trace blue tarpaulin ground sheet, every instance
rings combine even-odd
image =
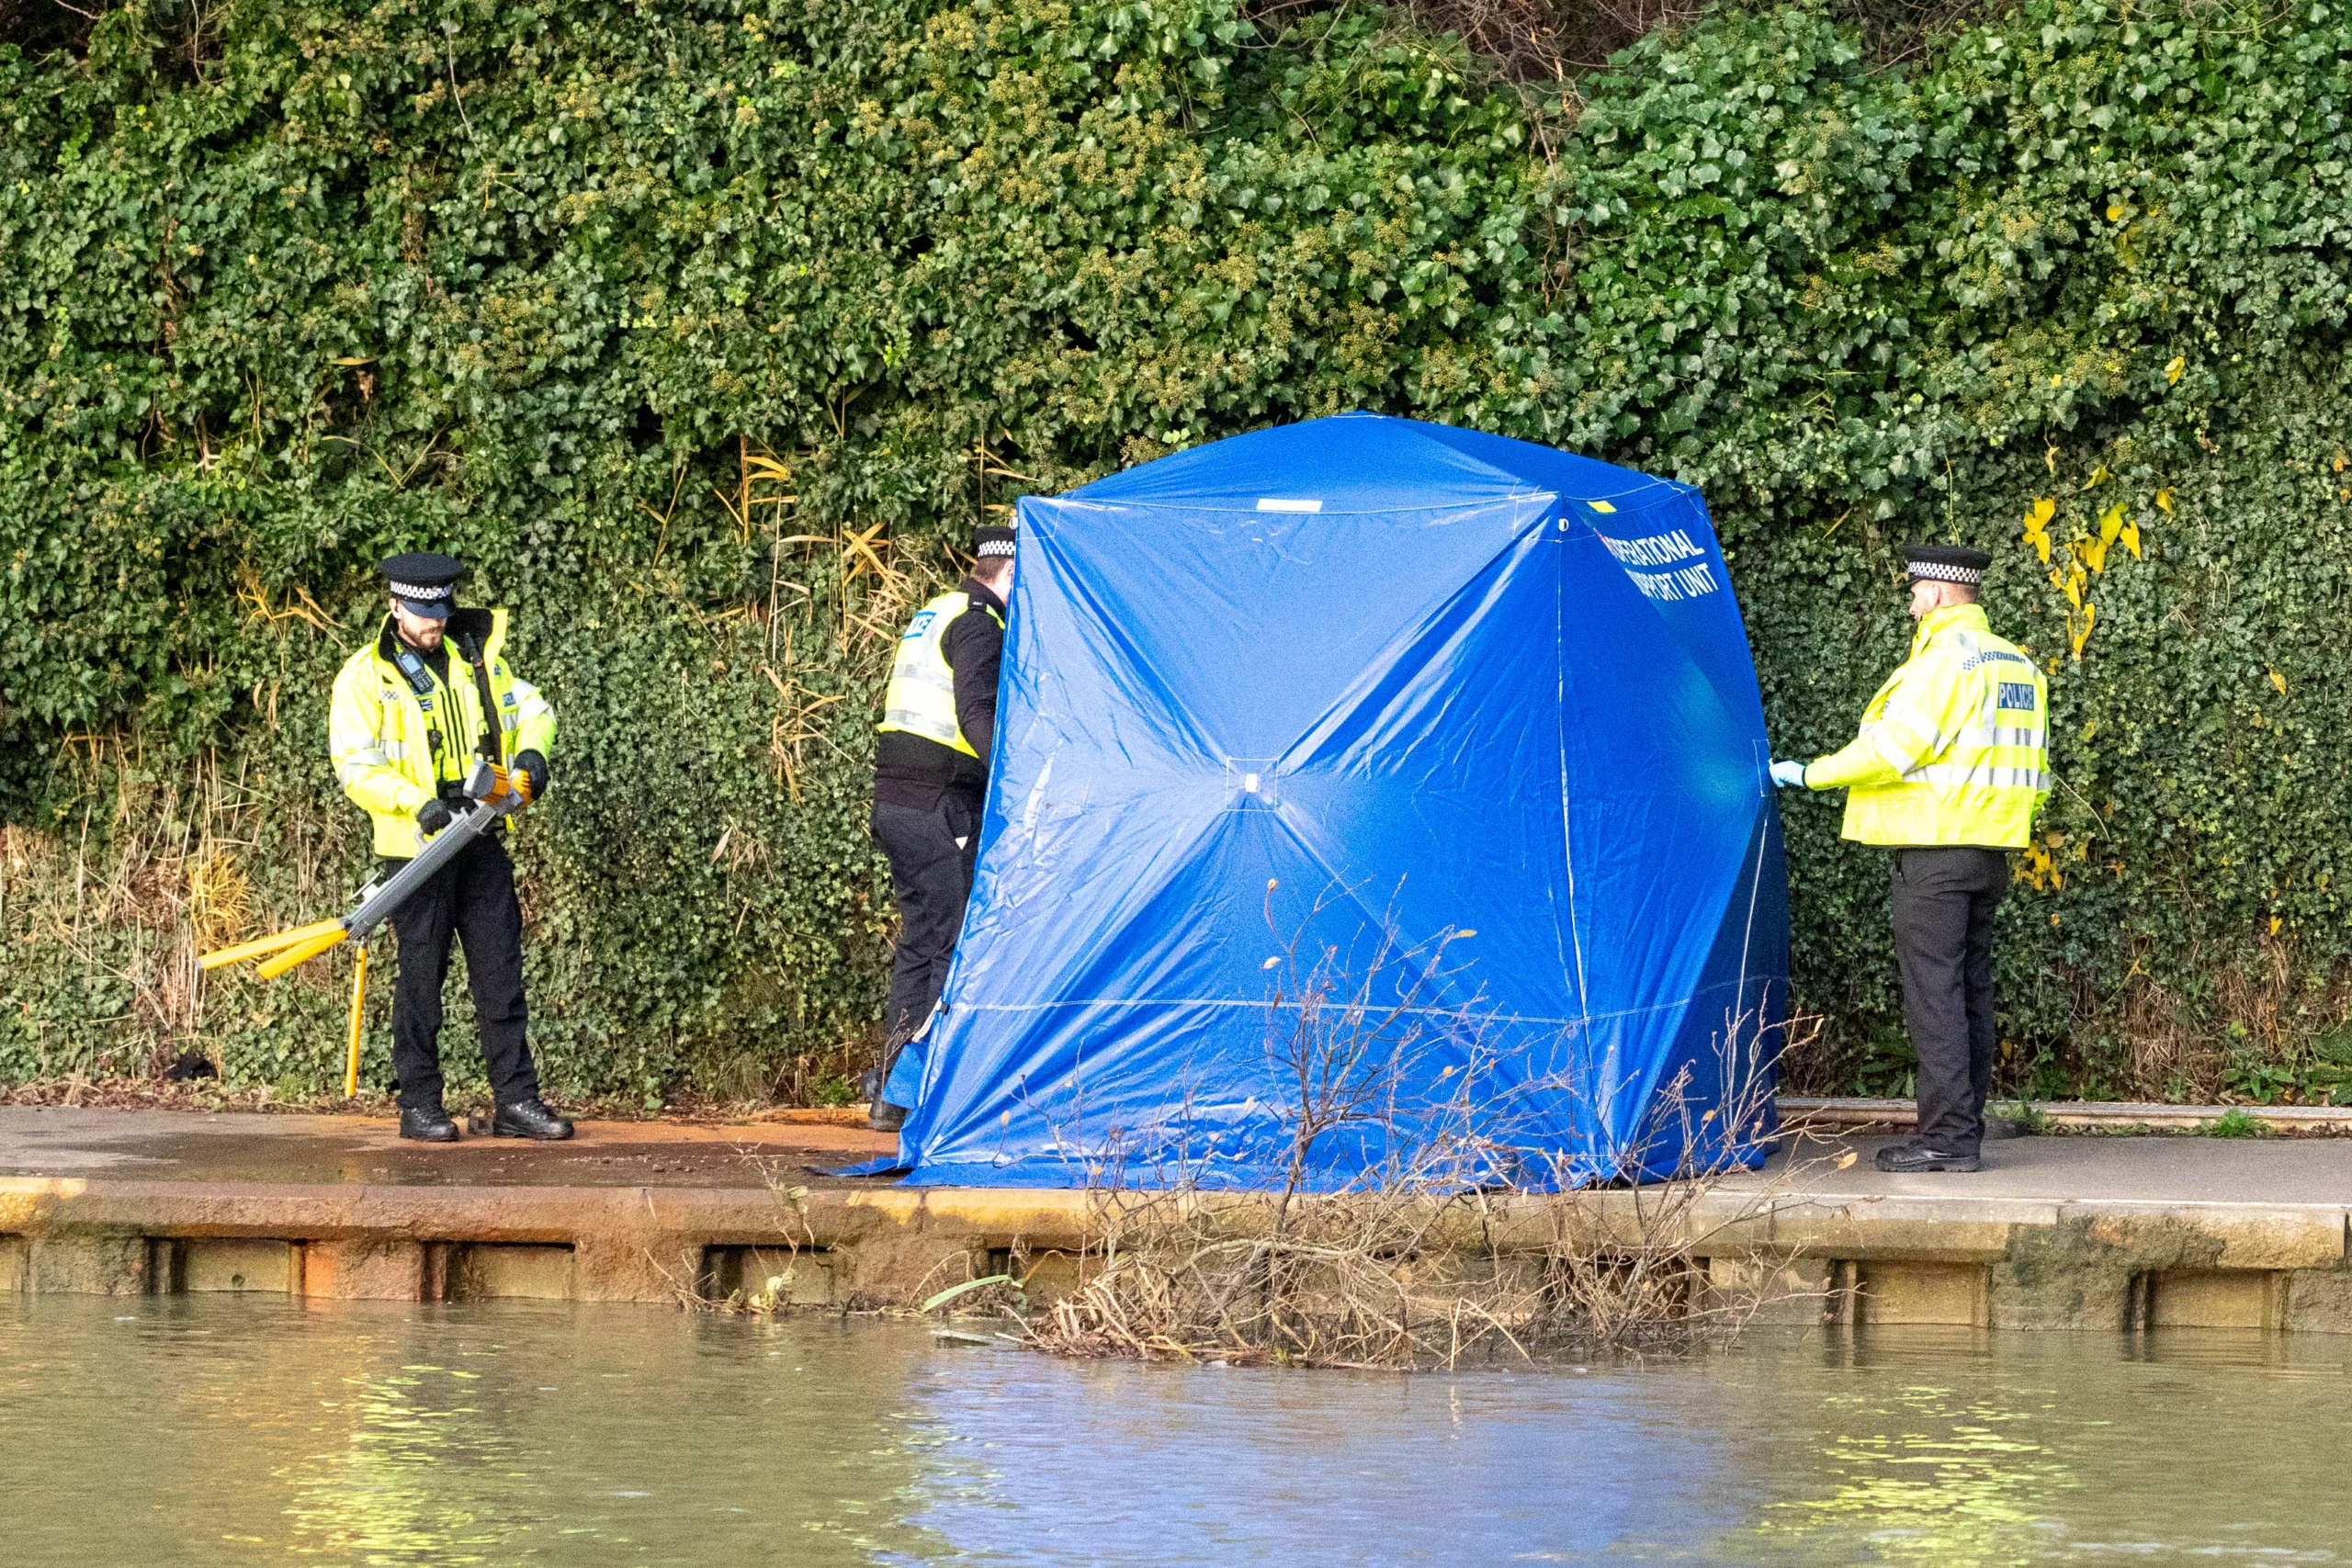
[[[911,1105],[896,1163],[914,1184],[1351,1187],[1369,1182],[1469,1180],[1544,1188],[1758,1157],[1786,991],[1788,899],[1758,688],[1722,554],[1699,494],[1689,487],[1527,443],[1418,422],[1357,413],[1258,432],[1182,452],[1054,498],[1024,498],[978,877],[939,1014],[894,1074],[892,1100]]]

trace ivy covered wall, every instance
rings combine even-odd
[[[368,565],[397,548],[450,547],[477,563],[471,596],[517,611],[516,661],[558,706],[557,793],[521,830],[535,1039],[566,1092],[829,1093],[869,1048],[887,958],[888,886],[864,832],[871,725],[889,638],[972,525],[1012,500],[1255,425],[1363,407],[1483,427],[1668,473],[1704,487],[1744,599],[1780,750],[1828,750],[1905,644],[1895,542],[1933,536],[1994,548],[1993,617],[2052,670],[2061,791],[2003,920],[2006,1074],[2029,1093],[2318,1095],[2343,1064],[2352,693],[2337,679],[2352,519],[2346,424],[2352,23],[2331,11],[2028,1],[1887,70],[1821,9],[1728,13],[1637,45],[1565,102],[1507,89],[1459,48],[1362,4],[1248,13],[1227,0],[754,1],[247,0],[198,13],[159,2],[111,8],[68,47],[0,45],[0,1079],[141,1071],[194,1044],[239,1078],[308,1092],[337,1078],[345,959],[276,985],[195,973],[196,950],[337,908],[365,867],[364,819],[335,795],[322,755],[326,682],[378,613]],[[1787,798],[1801,1000],[1826,1020],[1794,1072],[1818,1088],[1900,1089],[1906,1076],[1877,854],[1838,842],[1830,802]],[[385,1075],[380,993],[369,1074]]]

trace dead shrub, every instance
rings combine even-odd
[[[1187,1097],[1162,1126],[1123,1134],[1087,1156],[1090,1238],[1072,1259],[1073,1287],[1023,1318],[1024,1343],[1050,1353],[1394,1369],[1460,1365],[1466,1359],[1530,1360],[1547,1352],[1677,1347],[1736,1331],[1767,1299],[1766,1280],[1781,1276],[1745,1234],[1772,1201],[1762,1184],[1725,1187],[1770,1123],[1770,1058],[1782,1033],[1757,1010],[1726,1017],[1713,1042],[1725,1102],[1701,1105],[1687,1065],[1591,1166],[1569,1165],[1544,1152],[1533,1134],[1567,1085],[1563,1075],[1523,1076],[1524,1043],[1509,1047],[1481,1005],[1440,1005],[1460,973],[1443,962],[1453,931],[1419,949],[1389,941],[1359,970],[1327,948],[1301,966],[1296,943],[1267,1009],[1266,1041],[1282,1102],[1256,1109],[1261,1134],[1238,1163],[1230,1111],[1211,1119]],[[1238,1168],[1282,1172],[1266,1190],[1239,1190],[1230,1173]],[[1361,1173],[1333,1183],[1331,1154],[1344,1148],[1364,1156]],[[1711,1268],[1716,1250],[1738,1255],[1738,1269]],[[1642,1183],[1619,1174],[1638,1169],[1665,1179]]]

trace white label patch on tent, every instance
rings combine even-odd
[[[1323,502],[1319,499],[1260,498],[1256,503],[1256,510],[1261,512],[1314,513],[1321,512]]]

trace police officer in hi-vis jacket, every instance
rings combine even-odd
[[[484,760],[523,776],[532,800],[545,794],[556,727],[553,713],[537,688],[512,673],[504,651],[508,612],[458,607],[454,592],[462,563],[445,554],[396,555],[379,564],[390,592],[389,613],[373,639],[348,659],[334,682],[329,726],[331,757],[345,792],[371,817],[375,849],[389,873],[412,857],[467,804],[462,781]],[[494,1102],[493,1134],[547,1140],[570,1138],[573,1125],[543,1103],[528,1044],[521,966],[521,917],[502,821],[466,848],[390,915],[400,957],[393,1013],[393,1060],[403,1138],[442,1143],[458,1141],[460,1132],[445,1110],[438,1047],[443,990],[453,935],[462,944]]]
[[[1996,1044],[1992,948],[1994,917],[2009,881],[2007,852],[2023,846],[2049,791],[2047,688],[2041,671],[2023,652],[1994,634],[1977,598],[1990,554],[1956,546],[1905,547],[1915,629],[1910,656],[1871,699],[1853,743],[1812,762],[1774,761],[1771,777],[1782,786],[1848,790],[1843,836],[1893,850],[1891,912],[1908,1030],[1917,1054],[1918,1135],[1910,1145],[1880,1151],[1878,1168],[1894,1172],[1976,1171]]]
[[[902,1125],[906,1107],[886,1103],[885,1088],[899,1049],[922,1030],[941,993],[970,892],[995,727],[998,682],[1017,535],[1012,526],[990,525],[976,530],[973,570],[954,589],[919,609],[898,645],[877,743],[872,834],[888,860],[900,924],[888,1007],[883,1062],[866,1077],[870,1125],[887,1131]]]

